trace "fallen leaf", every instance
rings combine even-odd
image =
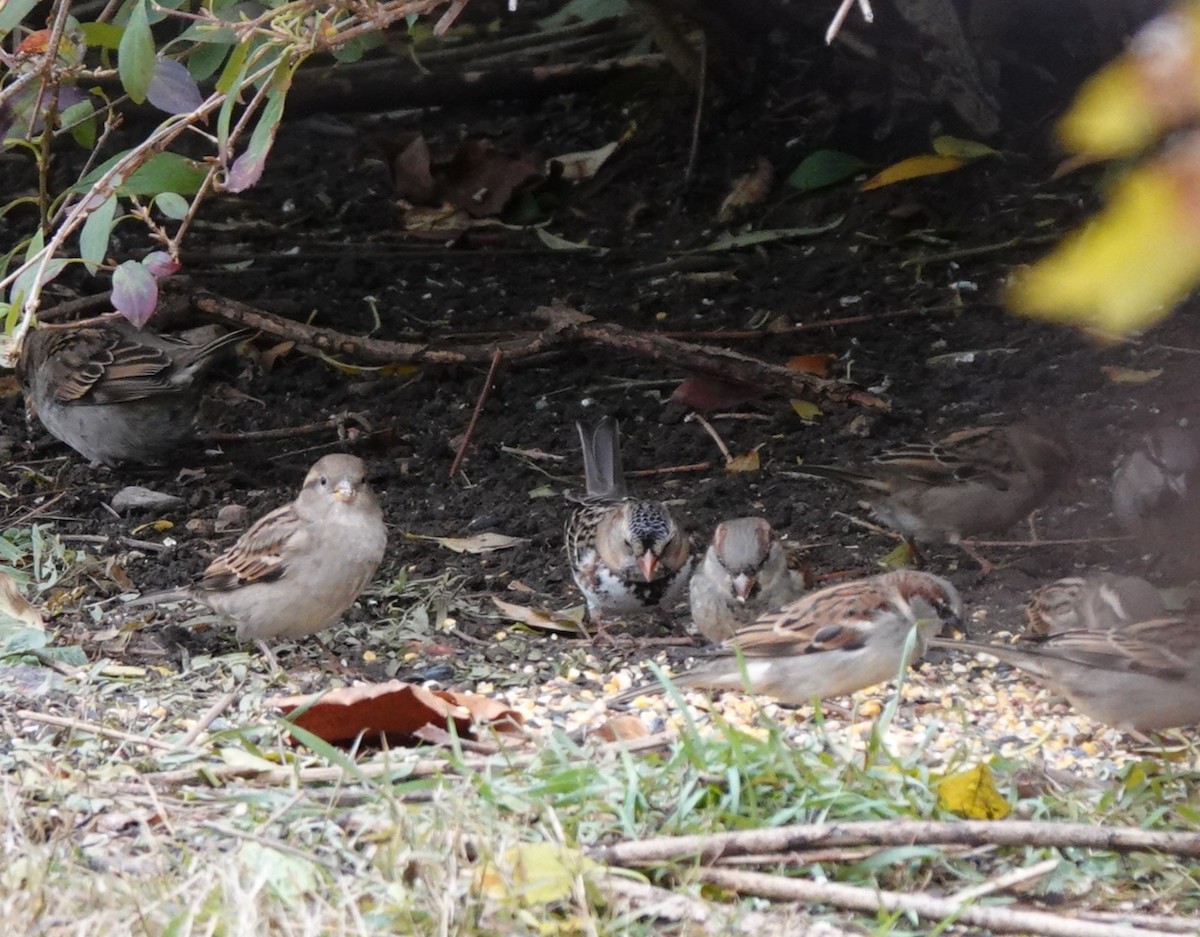
[[[272,699],[270,705],[287,715],[303,708],[292,720],[294,724],[330,743],[350,743],[361,736],[373,741],[384,739],[390,744],[411,744],[414,734],[427,724],[444,729],[451,721],[460,736],[474,738],[475,729],[482,724],[499,731],[515,731],[522,721],[521,715],[500,702],[475,694],[428,690],[402,681],[394,680],[384,684],[359,685],[319,695],[284,697]]]
[[[1110,382],[1124,384],[1145,384],[1158,378],[1163,372],[1162,368],[1143,370],[1133,369],[1116,366],[1100,366],[1101,372]]]
[[[511,548],[526,542],[525,538],[519,538],[492,532],[487,532],[468,537],[439,537],[422,535],[405,531],[403,535],[409,539],[433,541],[457,553],[482,554]]]
[[[967,819],[992,820],[1004,819],[1011,812],[1011,808],[996,786],[993,775],[987,765],[981,764],[966,771],[944,777],[936,786],[938,804],[944,809]]]
[[[948,135],[942,135],[935,138],[932,142],[933,151],[940,156],[972,160],[990,156],[999,155],[998,151],[987,145],[977,141],[960,138]]]
[[[790,370],[814,375],[823,378],[828,376],[830,363],[837,359],[836,355],[824,353],[795,356],[786,362],[786,367]]]
[[[804,159],[788,177],[787,184],[801,191],[809,191],[825,187],[842,181],[854,175],[865,167],[865,163],[854,155],[839,151],[829,150],[820,150],[812,153]]]
[[[717,410],[731,409],[749,401],[763,397],[763,391],[759,388],[747,383],[736,381],[728,381],[707,377],[690,377],[682,381],[673,392],[669,400],[688,409],[705,413]]]
[[[493,595],[492,600],[499,610],[512,620],[536,629],[576,635],[585,633],[580,621],[561,613],[548,612],[504,601]]]
[[[157,511],[169,509],[183,503],[183,499],[175,495],[157,491],[141,486],[125,486],[113,496],[111,507],[118,513],[123,513],[130,510],[152,510]]]
[[[916,564],[916,557],[912,547],[908,542],[903,542],[882,557],[879,562],[882,567],[889,569],[898,569],[913,568]]]
[[[22,594],[15,581],[9,574],[0,572],[0,614],[35,629],[44,630],[44,623],[41,614]]]
[[[599,169],[618,148],[618,142],[613,141],[600,148],[588,151],[573,152],[554,157],[547,161],[545,175],[550,175],[552,171],[551,163],[557,163],[561,168],[562,179],[573,182],[583,181],[593,177]]]
[[[552,842],[521,843],[509,848],[496,860],[483,863],[477,871],[475,888],[494,901],[515,901],[526,908],[560,902],[572,895],[577,876],[600,867],[580,851]]]
[[[886,168],[869,179],[860,186],[860,191],[868,191],[912,179],[954,171],[966,165],[968,161],[957,157],[933,155],[922,155],[905,159]]]
[[[727,472],[733,473],[742,472],[755,472],[759,470],[760,466],[760,461],[758,447],[746,454],[734,457],[727,462],[725,467]]]
[[[811,401],[801,400],[790,400],[791,406],[798,417],[807,422],[811,422],[822,414],[820,407]]]
[[[769,159],[763,156],[759,156],[752,171],[735,179],[730,191],[722,202],[717,215],[718,222],[727,222],[736,216],[740,210],[761,203],[769,194],[774,182],[774,169]]]
[[[589,734],[594,737],[610,742],[648,737],[651,733],[643,721],[637,716],[625,714],[607,720]]]

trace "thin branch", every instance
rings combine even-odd
[[[473,435],[483,408],[489,395],[497,369],[502,357],[502,351],[498,346],[494,352],[486,378],[469,422],[449,471],[449,478],[454,478],[460,468]]]

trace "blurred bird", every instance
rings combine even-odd
[[[139,597],[128,605],[157,604],[186,598],[206,606],[235,628],[239,639],[303,638],[330,626],[354,602],[376,571],[386,549],[386,530],[378,500],[366,481],[364,463],[348,453],[322,456],[311,468],[295,501],[267,513],[210,564],[198,582],[181,589]]]
[[[1102,631],[1067,631],[1035,639],[1032,647],[987,644],[939,639],[930,642],[934,646],[987,654],[1032,674],[1093,720],[1127,731],[1161,729],[1200,723],[1200,623],[1192,619],[1162,618],[1125,624]]]
[[[1168,613],[1156,588],[1142,578],[1107,573],[1088,577],[1069,577],[1055,581],[1035,591],[1026,609],[1029,635],[1044,635],[1080,629],[1102,631],[1141,621],[1165,617]]]
[[[1142,547],[1159,555],[1159,559],[1187,561],[1200,545],[1200,441],[1195,433],[1173,425],[1158,427],[1144,434],[1138,447],[1123,458],[1114,473],[1112,493],[1113,512],[1120,526],[1135,538]]]
[[[621,466],[618,424],[606,416],[591,430],[577,423],[582,448],[587,494],[572,498],[581,504],[570,514],[565,533],[568,559],[575,582],[585,597],[590,621],[602,628],[607,617],[630,614],[659,607],[665,614],[681,598],[694,562],[689,541],[664,504],[658,501],[633,499],[627,495]]]
[[[840,696],[896,678],[905,662],[904,651],[912,636],[910,663],[923,655],[931,637],[941,631],[945,624],[960,625],[964,605],[956,589],[946,580],[925,572],[904,570],[837,584],[808,594],[742,628],[718,650],[717,656],[671,679],[680,687],[719,690],[749,690],[796,706],[818,698]],[[653,689],[648,687],[625,692],[613,703],[624,702]]]
[[[963,428],[931,444],[910,445],[878,455],[866,468],[856,469],[830,465],[801,466],[796,474],[835,480],[864,490],[877,518],[912,541],[957,543],[976,534],[1005,529],[1034,510],[1068,475],[1071,465],[1071,454],[1062,442],[1027,424]]]
[[[245,339],[248,331],[225,333],[198,343],[137,329],[124,318],[118,317],[87,325],[44,326],[25,335],[17,367],[17,374],[36,415],[48,431],[94,464],[125,461],[159,463],[176,454],[195,438],[194,423],[201,393],[200,379],[219,351]]]
[[[716,528],[703,560],[690,579],[689,590],[691,616],[699,632],[710,642],[717,643],[730,638],[738,627],[749,623],[764,613],[777,610],[803,593],[803,583],[799,574],[789,569],[785,552],[770,524],[761,517],[744,517],[721,522]]]

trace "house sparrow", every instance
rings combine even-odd
[[[732,637],[736,629],[751,622],[763,613],[777,610],[803,593],[803,585],[798,575],[788,568],[785,552],[770,524],[764,518],[744,517],[721,522],[714,531],[712,542],[689,582],[690,607],[692,619],[700,633],[710,642],[718,643]]]
[[[138,329],[121,316],[85,326],[44,326],[24,336],[16,373],[43,427],[94,464],[127,461],[161,463],[194,438],[194,422],[200,398],[199,379],[219,351],[244,339],[250,333],[243,331],[222,334],[201,344]]]
[[[1164,617],[1168,614],[1158,590],[1142,578],[1107,574],[1086,577],[1069,577],[1055,581],[1035,591],[1026,609],[1029,635],[1044,635],[1080,629],[1094,631],[1105,631],[1135,622]]]
[[[913,541],[958,543],[964,537],[1006,528],[1033,510],[1069,473],[1071,456],[1064,444],[1027,424],[961,429],[929,445],[911,445],[879,455],[864,470],[832,466],[801,466],[797,474],[840,481],[864,489],[878,518]]]
[[[372,577],[383,557],[387,536],[379,504],[365,477],[365,466],[359,458],[346,454],[328,454],[316,462],[308,473],[297,499],[266,514],[209,565],[198,582],[186,588],[141,597],[128,604],[133,605],[190,599],[206,606],[235,628],[239,639],[301,638],[316,633],[332,623],[352,604]]]
[[[1038,638],[1033,648],[934,639],[931,645],[988,654],[1038,677],[1089,718],[1126,731],[1160,729],[1200,723],[1200,621],[1176,618],[1157,618],[1099,631],[1074,630]]]
[[[1177,426],[1160,426],[1143,435],[1140,446],[1122,459],[1113,476],[1112,499],[1113,513],[1123,529],[1137,539],[1144,547],[1157,553],[1190,554],[1200,545],[1200,446],[1196,435]]]
[[[634,613],[657,607],[667,612],[681,597],[693,564],[690,542],[661,501],[633,499],[627,495],[621,466],[618,424],[606,416],[591,430],[577,423],[583,455],[587,494],[572,498],[581,504],[569,517],[565,533],[567,554],[574,580],[585,597],[590,621],[602,627],[606,616]]]
[[[963,605],[957,590],[946,580],[928,573],[904,570],[834,585],[806,595],[744,627],[722,645],[717,657],[673,678],[678,687],[729,690],[749,689],[795,706],[819,698],[841,696],[895,678],[900,671],[910,633],[915,629],[911,659],[922,657],[931,636],[940,632],[944,624],[960,624]],[[626,700],[646,690],[637,690],[621,695]]]

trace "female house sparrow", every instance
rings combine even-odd
[[[689,581],[689,595],[692,620],[701,634],[713,644],[731,638],[737,628],[754,620],[763,613],[777,610],[803,593],[803,585],[798,575],[788,568],[785,552],[770,524],[762,517],[746,517],[724,521],[717,526],[703,560]]]
[[[1039,678],[1091,719],[1124,730],[1153,730],[1200,723],[1200,621],[1175,618],[1158,618],[1100,631],[1068,631],[1036,639],[1036,646],[1027,648],[935,639],[932,645],[991,655]]]
[[[618,425],[606,416],[591,430],[577,423],[582,449],[587,492],[569,518],[565,533],[567,554],[574,580],[585,597],[590,621],[602,626],[606,616],[634,613],[657,607],[667,612],[681,597],[693,564],[689,541],[661,501],[632,499],[626,492],[620,458]]]
[[[141,597],[128,604],[158,603],[186,598],[205,605],[237,630],[238,639],[300,638],[316,633],[332,623],[352,604],[372,577],[383,556],[387,537],[380,506],[365,478],[365,466],[359,458],[346,454],[328,454],[316,462],[308,473],[297,499],[266,514],[209,565],[198,582],[183,589]]]
[[[928,573],[905,569],[855,581],[843,582],[806,595],[746,626],[721,646],[720,656],[674,678],[679,687],[730,690],[749,689],[795,706],[819,698],[845,695],[897,677],[911,629],[915,629],[912,659],[922,657],[931,636],[941,631],[944,624],[959,624],[964,605],[957,591],[948,581]]]
[[[53,435],[95,464],[128,461],[153,463],[162,462],[195,437],[193,425],[200,397],[199,379],[218,352],[246,338],[247,331],[228,333],[198,344],[138,329],[121,317],[86,326],[43,327],[25,335],[17,368],[18,377],[42,424]]]
[[[1164,617],[1168,614],[1158,590],[1142,578],[1105,573],[1097,576],[1064,578],[1042,587],[1034,592],[1026,609],[1029,635],[1044,635],[1080,629],[1094,631],[1103,631],[1136,622]]]
[[[1122,460],[1113,477],[1112,499],[1113,513],[1124,530],[1153,552],[1191,553],[1200,543],[1197,527],[1200,522],[1200,445],[1195,434],[1172,425],[1158,427],[1142,436],[1141,445]]]
[[[1070,454],[1063,444],[1026,424],[961,429],[929,445],[911,445],[879,455],[864,470],[833,466],[803,466],[796,471],[802,475],[836,480],[864,489],[879,520],[915,541],[956,543],[975,534],[1007,528],[1034,509],[1066,476],[1070,468]]]

